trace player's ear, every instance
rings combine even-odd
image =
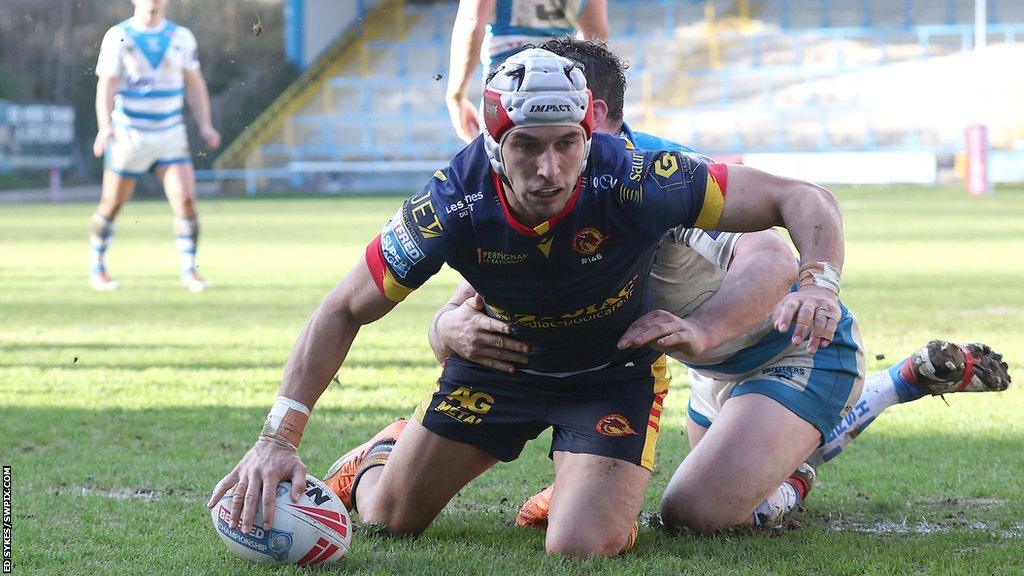
[[[594,99],[592,103],[593,109],[594,131],[606,131],[608,113],[609,109],[607,104],[604,100],[598,99]]]

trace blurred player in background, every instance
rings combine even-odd
[[[711,232],[682,228],[671,231],[658,246],[651,277],[653,312],[638,320],[622,338],[635,346],[652,345],[690,366],[692,385],[687,428],[692,451],[674,475],[663,499],[662,519],[668,525],[711,529],[746,523],[773,524],[800,504],[813,484],[815,466],[835,457],[887,407],[931,395],[963,391],[999,391],[1009,386],[1007,367],[999,355],[983,344],[956,345],[936,340],[889,368],[870,377],[852,411],[831,430],[819,428],[815,441],[821,444],[809,454],[788,455],[792,439],[783,432],[795,418],[814,421],[806,402],[787,396],[787,388],[813,387],[814,360],[789,353],[781,363],[765,363],[764,350],[771,340],[785,340],[772,334],[771,310],[797,279],[797,264],[784,240],[772,231],[745,233]],[[528,368],[525,343],[508,336],[506,323],[482,314],[482,300],[465,280],[451,300],[435,317],[428,334],[435,354],[443,362],[451,353],[505,372]],[[595,130],[615,134],[642,149],[691,150],[660,138],[631,130],[622,120],[625,78],[619,58],[602,44],[565,37],[543,43],[542,48],[582,63],[594,98]],[[767,411],[738,418],[726,400],[751,392],[773,398],[792,412],[786,416]],[[548,488],[529,500],[516,521],[521,525],[544,527],[553,490]],[[676,346],[662,346],[658,339],[684,334]],[[716,432],[699,452],[695,449],[711,428]],[[724,416],[731,425],[712,427],[712,421]],[[766,439],[756,446],[750,438]]]
[[[540,42],[545,38],[579,33],[585,39],[606,40],[608,35],[607,0],[460,0],[459,6],[452,33],[446,101],[452,123],[458,137],[468,144],[480,133],[478,105],[469,100],[466,93],[470,80],[480,61],[483,65],[485,76],[506,58],[527,44]]]
[[[209,97],[205,81],[200,71],[195,37],[190,30],[165,19],[167,0],[132,0],[135,7],[134,16],[109,29],[103,39],[96,69],[98,77],[96,103],[98,130],[93,149],[95,156],[105,155],[105,167],[100,201],[92,217],[90,285],[97,291],[117,290],[121,284],[109,276],[105,262],[105,255],[112,237],[114,220],[122,206],[132,195],[138,177],[151,170],[162,184],[174,215],[174,234],[179,254],[181,282],[191,292],[200,292],[210,287],[197,273],[196,251],[199,229],[196,211],[195,177],[182,113],[183,100],[187,100],[203,139],[210,150],[219,147],[222,137],[212,126]]]

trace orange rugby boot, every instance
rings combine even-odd
[[[407,424],[406,420],[402,419],[394,422],[385,427],[366,442],[354,448],[335,461],[325,475],[324,482],[329,487],[339,496],[348,511],[353,511],[355,503],[353,498],[354,488],[362,472],[372,467],[384,465],[395,443]]]
[[[515,522],[516,526],[535,528],[543,530],[547,527],[551,498],[553,490],[553,486],[548,486],[541,491],[527,499],[520,508]]]

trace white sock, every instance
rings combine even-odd
[[[92,225],[90,237],[91,259],[90,274],[100,274],[106,271],[104,258],[114,232],[113,227],[113,220],[107,218],[95,211],[92,215]]]
[[[179,252],[180,270],[182,275],[196,272],[196,250],[199,227],[197,218],[194,216],[190,218],[182,218],[176,217],[174,220],[174,229],[176,244]]]
[[[789,482],[784,481],[780,485],[772,494],[755,509],[754,514],[754,524],[757,526],[764,526],[777,520],[798,507],[800,503],[800,498],[796,488]]]
[[[869,377],[865,382],[862,393],[851,412],[837,425],[833,428],[823,444],[807,459],[815,467],[836,457],[886,408],[901,402],[894,379],[899,378],[899,368],[903,365],[902,361],[889,369],[881,371]]]

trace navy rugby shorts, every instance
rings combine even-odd
[[[553,437],[549,455],[556,451],[591,454],[627,461],[652,470],[664,398],[668,391],[669,379],[664,355],[635,366],[613,366],[560,378],[519,372],[508,374],[481,366],[454,355],[446,361],[436,385],[417,407],[413,417],[431,431],[445,438],[474,446],[502,461],[516,460],[527,442],[553,426]]]

